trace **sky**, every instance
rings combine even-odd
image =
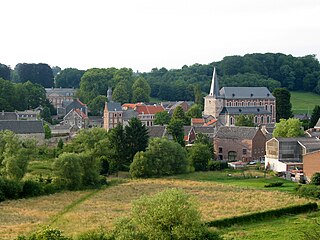
[[[205,64],[221,60],[226,56],[253,53],[279,52],[296,56],[302,56],[314,54],[320,59],[320,0],[314,0],[53,0],[0,0],[0,21],[1,25],[0,46],[0,63],[8,65],[12,68],[18,63],[45,63],[63,68],[72,67],[84,70],[95,67],[102,68],[114,67],[118,68],[125,67],[142,72],[149,71],[153,68],[177,69],[185,65],[191,65],[196,63]]]

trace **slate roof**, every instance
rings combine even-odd
[[[70,97],[75,95],[76,91],[76,89],[72,88],[45,88],[46,94],[48,96],[52,94],[56,94],[60,96],[65,96]],[[72,95],[70,94],[71,92],[72,94]]]
[[[208,134],[213,134],[217,131],[216,130],[214,127],[198,126],[194,126],[194,129],[197,135],[199,133]]]
[[[66,111],[67,113],[69,112],[73,109],[79,109],[83,112],[86,113],[86,111],[87,105],[83,103],[78,99],[75,99],[72,101],[68,103],[70,104],[66,105],[65,109],[66,107]]]
[[[17,120],[17,114],[14,112],[6,112],[2,111],[1,113],[0,111],[0,120]]]
[[[38,120],[30,121],[25,120],[25,121],[14,120],[6,121],[8,120],[4,120],[0,121],[0,131],[3,130],[10,130],[17,134],[29,134],[40,133],[44,133],[43,124],[43,122]]]
[[[253,139],[256,134],[259,130],[259,128],[253,127],[229,127],[223,126],[221,127],[220,127],[215,136],[216,138],[233,139]]]
[[[164,126],[147,126],[148,130],[149,137],[151,138],[160,137],[160,138],[164,136],[165,136],[166,132],[166,127]]]
[[[81,119],[87,119],[88,117],[86,114],[79,109],[73,109],[73,111],[74,111],[79,115],[83,118]]]
[[[106,102],[106,104],[108,111],[112,112],[115,111],[115,112],[122,111],[121,103],[117,102]]]
[[[130,120],[131,118],[138,117],[138,113],[134,110],[133,109],[129,109],[123,112],[123,119],[126,120]]]
[[[266,87],[223,87],[220,91],[220,96],[222,96],[226,99],[272,99],[276,99]]]
[[[224,107],[221,112],[221,114],[225,114],[226,113],[234,115],[246,114],[244,115],[253,114],[263,114],[261,115],[271,114],[271,112],[267,110],[264,109],[266,108],[259,106],[254,106],[250,107]]]

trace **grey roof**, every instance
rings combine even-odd
[[[129,109],[123,112],[123,119],[126,120],[130,120],[131,118],[138,117],[138,113],[134,110],[133,109]]]
[[[57,94],[61,96],[74,96],[76,92],[76,89],[72,88],[45,88],[46,94],[48,95],[53,94]],[[70,94],[71,92],[72,94],[72,95]]]
[[[74,99],[73,101],[69,102],[69,104],[65,107],[66,109],[66,113],[68,113],[73,109],[79,109],[83,112],[86,113],[86,108],[88,107],[84,104],[78,99]]]
[[[194,126],[194,129],[197,135],[199,133],[208,134],[214,134],[216,131],[215,127],[210,127],[198,126]]]
[[[108,111],[122,111],[122,108],[121,103],[117,102],[106,102],[107,107]]]
[[[2,111],[1,113],[0,111],[0,120],[17,120],[17,114],[14,112],[6,112]]]
[[[320,128],[320,118],[319,118],[315,126],[313,127],[316,128]]]
[[[16,120],[10,121],[2,120],[4,121],[0,121],[0,130],[10,130],[17,134],[27,134],[40,133],[44,133],[43,124],[43,123],[44,122],[35,120],[33,121],[26,121],[28,120],[22,121]]]
[[[221,114],[229,113],[230,114],[234,115],[247,114],[245,115],[251,114],[255,114],[253,115],[259,114],[264,115],[271,114],[271,112],[267,110],[264,109],[266,108],[259,106],[254,106],[250,107],[224,107],[221,112]]]
[[[190,126],[183,126],[184,136],[187,136],[192,129],[194,127]]]
[[[255,127],[231,127],[221,126],[214,137],[218,138],[237,139],[253,139],[259,130],[259,128]]]
[[[166,132],[166,127],[164,126],[149,126],[147,127],[148,129],[148,133],[150,138],[160,137],[160,138],[164,136],[165,136]]]
[[[226,99],[272,99],[276,99],[266,87],[223,87],[220,91],[220,96],[222,96]]]

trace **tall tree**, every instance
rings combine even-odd
[[[102,116],[103,114],[105,103],[106,101],[107,103],[107,97],[102,95],[99,95],[91,101],[88,105],[89,110],[92,115],[97,116]]]
[[[125,133],[127,145],[128,153],[128,159],[130,164],[133,160],[133,158],[136,153],[141,151],[145,151],[146,147],[147,147],[149,138],[148,131],[147,127],[141,123],[141,121],[137,118],[133,118],[129,121],[129,125],[125,126]]]
[[[196,143],[189,149],[188,154],[189,161],[192,163],[195,169],[195,171],[204,171],[208,170],[208,163],[211,158],[212,154],[208,145],[200,143]]]
[[[42,63],[36,64],[30,64],[25,63],[21,64],[17,64],[15,68],[15,72],[16,71],[18,75],[19,81],[23,83],[29,81],[33,83],[39,84],[46,88],[54,87],[54,78],[53,73],[51,67],[47,64]]]
[[[169,123],[168,128],[167,126],[168,132],[168,133],[172,135],[174,141],[178,142],[181,146],[183,146],[185,145],[184,140],[184,135],[183,126],[184,124],[182,120],[180,119],[178,119],[172,118]]]
[[[135,102],[148,102],[150,97],[151,90],[150,86],[147,82],[143,77],[140,77],[136,79],[132,87],[132,101]]]
[[[278,88],[273,91],[274,98],[275,96],[276,100],[276,120],[278,123],[280,119],[287,119],[291,117],[292,116],[292,112],[291,110],[292,106],[290,100],[291,96],[290,92],[286,89],[282,88]]]
[[[154,124],[157,125],[162,125],[162,126],[169,123],[170,119],[170,116],[168,112],[166,111],[162,111],[155,114],[155,119]]]
[[[0,63],[0,78],[2,78],[6,80],[10,80],[11,78],[11,71],[10,67],[9,67],[6,65]]]
[[[129,97],[130,97],[128,89],[128,82],[127,82],[124,80],[122,80],[122,81],[118,83],[112,94],[112,98],[115,102],[119,102],[123,104],[124,103],[128,103],[130,99]]]
[[[186,116],[182,107],[181,106],[177,106],[173,112],[172,117],[172,119],[176,120],[180,120],[182,121],[184,125],[190,125],[190,119]]]
[[[80,81],[85,72],[86,71],[75,69],[77,68],[66,68],[59,72],[55,77],[55,85],[56,87],[69,88],[79,88],[80,85]]]
[[[318,105],[316,105],[313,110],[310,121],[309,127],[312,128],[316,125],[320,117],[320,106]]]
[[[186,116],[190,118],[200,118],[202,117],[202,113],[203,109],[202,105],[198,104],[193,104],[188,111],[187,110]]]

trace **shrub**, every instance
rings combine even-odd
[[[21,195],[23,197],[32,197],[42,195],[44,192],[44,184],[42,184],[42,183],[30,180],[24,181]]]
[[[212,171],[222,170],[228,168],[228,165],[226,161],[209,161],[208,166],[208,168],[211,172]]]
[[[208,163],[211,158],[211,154],[212,155],[208,146],[209,145],[207,145],[200,143],[195,143],[191,148],[188,153],[188,156],[189,160],[193,165],[195,169],[195,171],[207,171],[208,169]]]
[[[33,233],[29,236],[28,237],[24,236],[20,236],[16,239],[19,240],[71,240],[71,238],[65,237],[60,230],[56,229],[46,228],[42,230],[40,230],[38,231]]]
[[[274,182],[272,183],[266,184],[263,186],[267,188],[272,187],[279,187],[283,186],[283,182]]]
[[[169,189],[150,197],[144,196],[133,202],[131,219],[125,218],[118,222],[115,229],[114,234],[114,239],[133,239],[146,240],[169,239],[220,239],[218,234],[208,231],[207,227],[200,221],[200,214],[193,199],[181,190],[175,189]]]
[[[311,184],[317,185],[320,185],[320,172],[315,173],[312,177],[311,182]]]
[[[11,180],[6,178],[0,177],[0,200],[12,199],[16,199],[20,197],[22,190],[22,185],[19,181]]]
[[[310,197],[320,199],[320,186],[314,185],[301,185],[297,190],[297,194],[304,197]]]

